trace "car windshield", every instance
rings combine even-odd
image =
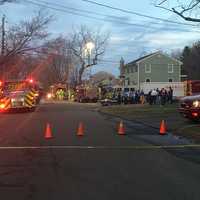
[[[0,0],[0,200],[155,200],[200,200],[200,59],[200,0],[73,0]]]

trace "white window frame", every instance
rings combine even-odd
[[[149,78],[145,78],[145,83],[151,83],[151,81],[151,79]],[[149,79],[150,81],[150,82],[147,82],[147,79]]]
[[[169,78],[168,77],[168,82],[170,82],[169,80],[171,79],[172,81],[171,82],[173,82],[173,78]]]
[[[168,69],[168,73],[174,73],[174,64],[168,64]],[[171,67],[171,70],[169,70],[170,68],[169,67]]]
[[[151,73],[151,64],[145,64],[145,73]],[[149,70],[147,70],[147,65],[149,68]]]
[[[134,73],[133,66],[131,66],[130,69],[131,73]]]

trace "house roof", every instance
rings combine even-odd
[[[161,54],[163,54],[159,51],[152,53],[139,58],[131,62],[126,64],[127,65],[134,65],[144,60],[145,59],[146,59],[154,55]],[[170,58],[174,60],[175,60],[180,63],[182,64],[181,61],[177,60],[178,59]],[[166,54],[165,56],[167,56]]]
[[[152,53],[139,58],[129,63],[126,64],[128,65],[132,65],[137,63],[138,62],[142,61],[142,60],[147,58],[153,55],[159,53],[157,52],[153,53]]]

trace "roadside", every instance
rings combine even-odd
[[[126,105],[122,105],[104,106],[104,107],[97,103],[83,103],[64,101],[45,101],[45,100],[41,103],[46,104],[67,104],[84,107],[88,109],[117,117],[119,117],[125,120],[137,121],[138,122],[146,125],[151,127],[159,129],[160,124],[161,120],[165,120],[167,127],[167,131],[181,137],[182,136],[186,138],[191,139],[198,143],[200,142],[200,124],[196,122],[196,123],[182,117],[177,110],[178,106],[177,102],[173,104],[168,104],[164,106],[155,105],[151,105],[151,106],[147,104],[143,105],[139,104]]]
[[[161,120],[165,120],[167,127],[167,131],[168,131],[176,135],[186,137],[186,138],[194,140],[196,142],[200,142],[200,124],[196,122],[192,122],[182,117],[178,112],[177,107],[178,109],[178,104],[169,104],[164,106],[154,105],[151,106],[147,104],[145,105],[141,105],[137,104],[139,105],[117,105],[106,107],[99,107],[99,112],[119,117],[123,119],[128,120],[136,121],[155,128],[159,128]]]

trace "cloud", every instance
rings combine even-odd
[[[110,37],[110,43],[113,44],[118,44],[124,42],[128,42],[128,38],[120,35],[114,35]]]
[[[112,26],[119,26],[119,24],[121,25],[125,24],[124,25],[131,23],[132,19],[131,21],[131,17],[127,16],[119,16],[109,15],[104,18],[106,20],[104,21],[109,21],[109,24],[110,22]]]
[[[171,49],[175,48],[179,48],[183,47],[183,46],[198,40],[200,39],[200,33],[186,32],[181,32],[183,33],[177,32],[170,32],[166,31],[161,33],[159,32],[145,35],[141,40],[145,42],[146,42],[147,46],[162,48],[171,48]]]

